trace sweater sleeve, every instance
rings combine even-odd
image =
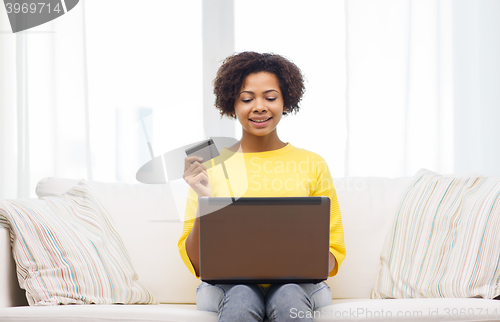
[[[180,255],[184,263],[192,274],[198,278],[200,278],[196,274],[193,266],[189,257],[187,253],[186,246],[186,240],[192,229],[193,228],[197,210],[198,202],[197,196],[193,189],[189,187],[188,195],[186,203],[183,231],[178,243],[178,247]]]
[[[335,269],[330,273],[329,278],[337,274],[338,270],[345,258],[346,254],[346,250],[344,240],[344,234],[341,216],[340,209],[335,189],[333,184],[333,180],[326,163],[323,159],[317,166],[315,175],[316,177],[315,184],[313,187],[313,191],[312,196],[327,196],[330,200],[330,251],[334,256],[337,262]]]

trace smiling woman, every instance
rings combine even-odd
[[[178,244],[180,254],[187,267],[198,278],[200,274],[200,251],[198,198],[205,197],[293,197],[324,196],[330,198],[330,221],[329,276],[335,276],[345,257],[344,234],[338,201],[330,172],[322,156],[280,140],[276,129],[284,113],[297,111],[304,91],[303,77],[298,67],[280,55],[245,52],[228,57],[221,66],[214,81],[215,105],[222,115],[238,120],[242,128],[241,140],[234,145],[220,152],[221,156],[227,155],[229,149],[237,158],[227,158],[226,167],[231,176],[226,176],[216,167],[205,167],[196,156],[188,156],[185,161],[184,178],[191,188],[188,194],[183,233]],[[309,312],[323,306],[330,305],[332,300],[330,289],[326,283],[246,284],[208,284],[203,282],[197,290],[197,309],[218,312],[220,321],[262,320],[266,315],[271,320],[290,319],[290,310],[294,309]],[[241,195],[233,194],[233,191],[242,191]]]

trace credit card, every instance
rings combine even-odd
[[[185,150],[187,156],[193,156],[191,155],[197,156],[203,158],[203,162],[205,162],[214,158],[220,155],[218,150],[213,140],[210,137],[210,139],[203,141],[200,143],[196,144],[196,145]]]

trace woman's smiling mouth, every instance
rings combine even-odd
[[[268,118],[258,119],[257,118],[253,119],[249,119],[253,124],[260,127],[260,126],[264,126],[273,118],[271,117]]]

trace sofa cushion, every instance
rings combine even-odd
[[[499,282],[500,278],[500,206],[500,178],[475,176],[459,178],[444,177],[434,173],[422,175],[418,174],[413,182],[404,194],[382,252],[380,270],[372,296],[373,298],[466,297],[493,298],[500,294]]]
[[[10,232],[14,259],[16,263],[19,282],[22,288],[26,290],[26,295],[30,305],[82,304],[109,304],[113,303],[132,304],[138,303],[149,304],[156,302],[153,295],[137,281],[137,277],[122,241],[114,227],[110,216],[86,183],[82,181],[65,193],[57,197],[47,197],[39,199],[26,199],[6,200],[0,202],[0,224],[9,228]]]
[[[87,181],[89,186],[108,211],[123,242],[130,255],[131,261],[139,277],[139,282],[152,292],[160,303],[189,303],[194,304],[196,300],[196,289],[200,283],[186,268],[178,252],[177,244],[182,232],[184,214],[188,185],[182,179],[162,184],[150,184],[107,183],[95,181]],[[57,195],[65,192],[78,182],[78,180],[55,178],[47,178],[40,181],[37,187],[37,195],[41,197],[49,195]]]

